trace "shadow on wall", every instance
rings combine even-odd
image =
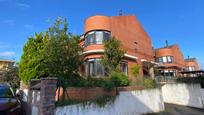
[[[203,94],[204,94],[203,90],[201,88],[200,84],[180,83],[174,83],[170,84],[165,84],[162,88],[162,92],[164,100],[164,102],[169,103],[182,105],[187,106],[195,107],[200,108],[204,108],[204,99],[202,95]]]
[[[204,97],[203,99],[204,95],[204,89],[202,89],[200,84],[198,83],[196,84],[187,84],[186,87],[188,90],[189,97],[188,100],[188,106],[196,107],[204,109]]]
[[[164,106],[161,90],[157,89],[153,89],[149,90],[145,90],[129,91],[121,91],[113,103],[105,105],[104,107],[100,107],[96,105],[93,104],[87,105],[80,104],[74,105],[65,106],[61,107],[57,107],[55,112],[56,114],[57,115],[100,115],[137,115],[141,114],[157,112],[162,111],[164,110]]]

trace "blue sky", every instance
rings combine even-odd
[[[0,58],[13,58],[19,62],[22,51],[23,46],[26,42],[27,38],[32,35],[36,32],[45,31],[50,24],[46,21],[49,19],[53,21],[59,16],[67,18],[69,25],[69,32],[79,35],[83,33],[83,27],[84,19],[90,16],[98,14],[110,16],[118,15],[118,11],[122,10],[124,15],[129,14],[134,14],[138,19],[143,26],[145,30],[151,38],[155,48],[161,47],[165,45],[165,40],[169,40],[169,44],[173,44],[175,43],[179,44],[182,51],[185,57],[189,55],[198,59],[200,64],[204,67],[204,41],[203,43],[204,35],[204,0],[0,0]]]

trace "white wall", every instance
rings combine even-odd
[[[204,108],[204,99],[203,94],[204,96],[204,90],[202,89],[201,88],[200,84],[189,84],[181,83],[178,83],[174,84],[166,84],[162,87],[162,91],[163,97],[165,103],[169,103],[182,105],[189,106],[193,107]]]
[[[153,89],[151,90],[131,91],[124,92],[120,92],[115,101],[111,105],[107,105],[104,107],[99,107],[93,104],[84,106],[84,105],[81,104],[69,106],[59,107],[56,108],[56,115],[137,115],[147,113],[157,112],[165,110],[164,109],[164,105],[161,90],[159,89]]]

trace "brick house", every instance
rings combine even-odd
[[[83,67],[81,69],[81,73],[85,76],[93,76],[97,77],[105,75],[103,66],[100,64],[100,60],[103,55],[104,49],[103,45],[103,41],[106,40],[110,39],[110,37],[114,37],[121,42],[121,48],[126,52],[120,64],[121,71],[122,71],[127,75],[128,75],[129,80],[134,79],[131,74],[130,69],[132,67],[137,64],[140,65],[140,74],[138,75],[142,76],[146,74],[153,76],[154,55],[153,52],[152,47],[152,43],[150,38],[145,31],[142,26],[134,15],[119,16],[115,16],[109,17],[108,16],[96,15],[97,16],[92,16],[86,19],[84,23],[84,34],[81,36],[80,43],[83,47],[84,63]],[[148,65],[148,68],[145,67]]]
[[[158,64],[159,73],[164,76],[179,76],[179,74],[180,72],[185,70],[185,62],[184,57],[178,45],[176,44],[169,46],[168,45],[164,47],[156,49],[155,50],[155,59]]]
[[[187,71],[198,71],[200,69],[199,66],[198,62],[197,62],[196,58],[189,58],[185,59],[185,66],[187,67],[185,67]]]

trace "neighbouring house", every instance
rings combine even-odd
[[[4,73],[7,69],[8,71],[8,68],[13,66],[15,62],[16,61],[5,59],[0,59],[0,77],[2,77],[3,71]]]
[[[155,57],[157,64],[158,62],[158,67],[159,73],[163,76],[170,76],[174,77],[176,76],[180,76],[180,72],[184,71],[186,66],[185,67],[185,62],[184,57],[178,45],[177,44],[168,46],[168,43],[166,46],[161,48],[155,49]]]
[[[126,52],[120,64],[121,71],[122,71],[127,75],[128,75],[129,80],[133,80],[135,78],[131,76],[130,68],[137,64],[140,65],[140,71],[139,75],[141,76],[145,75],[154,76],[153,66],[155,65],[154,59],[154,55],[152,45],[151,39],[145,31],[142,26],[134,15],[117,16],[107,17],[109,16],[95,15],[97,16],[92,16],[86,19],[84,23],[84,34],[81,36],[80,43],[83,47],[84,63],[83,67],[81,69],[81,73],[85,76],[92,76],[94,77],[105,76],[105,71],[103,67],[100,63],[100,60],[103,55],[104,51],[103,41],[108,40],[112,37],[114,37],[121,42],[121,48]]]
[[[185,64],[187,72],[188,71],[198,71],[199,70],[199,66],[197,62],[196,58],[189,58],[185,59]]]
[[[204,71],[202,70],[200,70],[200,68],[196,58],[192,58],[188,57],[189,58],[185,59],[185,69],[186,67],[185,71],[182,71],[181,74],[185,77],[192,77],[203,76],[204,75]]]

